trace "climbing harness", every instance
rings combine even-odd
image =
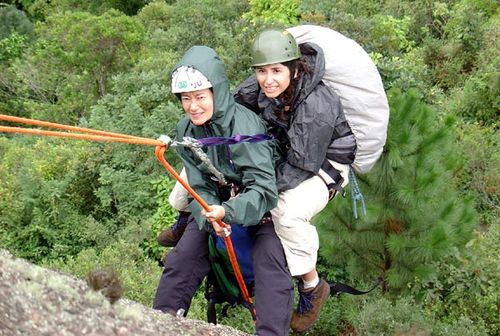
[[[158,140],[139,137],[116,133],[72,126],[6,115],[0,114],[0,120],[5,121],[58,129],[66,131],[79,132],[79,133],[60,132],[18,127],[0,126],[0,132],[9,133],[15,133],[45,136],[59,137],[104,142],[115,142],[151,146],[155,146],[155,155],[160,162],[165,168],[188,192],[200,205],[206,211],[210,211],[209,206],[170,165],[164,158],[164,154],[169,144],[175,144],[169,137],[163,136]],[[216,221],[221,227],[225,228],[225,235],[224,240],[228,253],[230,262],[234,272],[235,277],[242,293],[244,300],[251,306],[253,306],[253,302],[250,296],[239,267],[232,242],[229,236],[230,230],[230,226],[225,223],[221,220]],[[253,318],[256,314],[254,307],[251,312]],[[198,147],[202,152],[201,147]]]

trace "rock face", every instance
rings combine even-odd
[[[50,336],[83,335],[102,336],[115,335],[122,336],[173,335],[178,336],[185,335],[242,336],[247,334],[228,327],[216,326],[204,322],[175,317],[161,313],[129,300],[121,299],[112,305],[102,294],[89,288],[86,282],[68,275],[45,269],[13,256],[5,250],[0,249],[0,336],[23,335]]]

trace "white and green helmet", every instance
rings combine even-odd
[[[196,69],[192,67],[186,66],[179,66],[172,74],[172,83],[171,87],[174,94],[194,91],[206,89],[212,87],[212,85],[208,79],[201,72]]]

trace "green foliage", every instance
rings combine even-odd
[[[376,65],[383,80],[386,90],[389,90],[394,87],[403,90],[416,89],[424,95],[431,95],[426,84],[429,76],[429,72],[427,67],[422,58],[422,51],[419,49],[414,49],[403,56],[385,56],[379,53],[371,53],[370,55]]]
[[[18,0],[16,1],[10,1],[17,3],[17,6],[21,8],[29,14],[33,18],[42,21],[48,16],[58,13],[83,11],[98,15],[100,15],[111,9],[118,10],[127,15],[134,15],[151,0],[88,0],[84,1],[72,0],[53,0],[49,1],[43,0]]]
[[[149,31],[153,32],[158,29],[161,29],[165,31],[169,29],[171,22],[175,18],[176,14],[175,7],[166,3],[165,1],[153,1],[148,4],[141,9],[138,13],[137,17]]]
[[[483,39],[481,51],[478,54],[478,59],[475,66],[476,70],[467,78],[463,87],[456,87],[451,94],[451,104],[447,107],[449,111],[453,111],[468,121],[472,122],[477,121],[485,125],[494,125],[498,123],[497,119],[497,115],[500,108],[498,97],[500,94],[500,75],[498,70],[500,67],[500,45],[497,40],[500,34],[500,21],[498,13],[486,23],[483,28]]]
[[[432,68],[435,82],[445,89],[462,86],[467,77],[473,70],[478,57],[483,53],[483,48],[492,48],[486,43],[485,34],[489,27],[496,27],[498,33],[498,13],[494,13],[499,4],[492,0],[478,1],[461,0],[446,13],[447,19],[441,24],[443,36],[442,38],[429,38],[428,42],[425,47],[427,54],[426,61]],[[493,51],[496,50],[498,56],[498,44],[493,43]]]
[[[260,21],[267,23],[296,24],[299,18],[299,0],[249,0],[250,10],[242,16],[255,24]]]
[[[27,39],[25,36],[21,35],[14,31],[10,36],[0,40],[0,63],[7,62],[20,57],[25,49],[27,45]]]
[[[300,3],[300,8],[302,13],[307,12],[312,12],[321,13],[330,22],[334,23],[333,16],[337,13],[347,13],[356,15],[357,17],[370,16],[380,13],[382,6],[377,2],[358,0],[339,0],[335,1],[325,0],[302,0]]]
[[[147,255],[158,260],[161,259],[165,252],[165,248],[161,247],[157,242],[158,234],[163,230],[171,226],[175,222],[178,212],[168,203],[168,197],[175,183],[174,179],[164,177],[152,182],[154,188],[156,192],[157,209],[156,210],[152,217],[152,222],[149,239],[145,241],[142,246],[143,250],[147,253]]]
[[[68,123],[75,122],[79,117],[87,115],[90,105],[94,104],[98,98],[106,94],[111,76],[116,72],[127,70],[138,57],[143,37],[143,27],[135,20],[115,11],[110,11],[98,17],[87,13],[67,13],[47,17],[46,22],[37,24],[35,31],[39,39],[24,61],[14,65],[11,71],[17,74],[16,92],[26,100],[24,105],[30,115],[36,118]]]
[[[362,335],[403,335],[407,334],[414,335],[428,335],[432,328],[430,324],[425,318],[420,307],[409,299],[405,298],[398,300],[393,303],[384,298],[378,298],[365,304],[356,316],[353,316],[353,325],[358,333]]]
[[[20,35],[31,36],[33,29],[32,24],[24,12],[17,9],[13,6],[4,6],[0,5],[0,40],[7,38],[13,33],[15,32]]]
[[[498,124],[498,112],[500,109],[500,102],[498,98],[500,95],[500,74],[498,70],[500,65],[500,56],[495,62],[487,66],[466,80],[463,90],[455,90],[454,93],[456,101],[455,111],[469,121],[477,121],[483,124],[490,125]]]
[[[459,182],[463,189],[469,191],[473,195],[476,202],[476,207],[481,214],[481,224],[486,227],[494,223],[500,216],[500,191],[498,187],[500,184],[500,177],[498,173],[498,168],[500,165],[500,153],[499,149],[500,139],[500,135],[494,126],[488,127],[483,127],[473,124],[463,124],[460,129],[458,142],[460,143],[460,154],[459,156],[463,158],[464,166],[457,177]]]
[[[0,215],[0,231],[5,233],[0,239],[0,245],[8,249],[19,256],[38,262],[44,258],[55,258],[70,254],[76,254],[91,242],[82,229],[87,221],[86,216],[81,213],[81,209],[73,206],[74,201],[85,194],[85,186],[80,190],[75,189],[75,184],[79,185],[78,167],[87,157],[91,153],[83,143],[75,143],[70,146],[52,141],[27,139],[19,142],[12,140],[2,139],[1,146],[1,165],[2,169],[0,195],[2,193]],[[91,204],[91,197],[85,201]]]
[[[228,0],[223,1],[209,0],[198,1],[194,3],[186,0],[181,0],[171,5],[167,5],[160,2],[154,2],[143,8],[139,14],[141,21],[150,23],[146,24],[150,30],[151,37],[150,45],[156,55],[168,51],[171,60],[178,60],[185,51],[194,45],[207,45],[215,49],[225,64],[228,77],[232,83],[237,84],[249,75],[250,69],[250,57],[247,51],[256,32],[256,27],[249,27],[247,23],[241,19],[243,12],[247,9],[243,2]],[[165,73],[167,80],[171,69],[167,66]]]
[[[414,91],[405,94],[393,90],[390,95],[391,117],[386,146],[381,158],[370,174],[358,178],[368,203],[368,216],[357,220],[353,218],[350,201],[340,198],[331,203],[332,209],[319,215],[319,221],[322,225],[322,243],[324,254],[337,263],[341,261],[347,262],[350,274],[362,278],[383,276],[386,281],[385,289],[402,290],[415,278],[427,279],[436,271],[428,264],[446,254],[453,246],[462,246],[469,240],[471,229],[474,224],[475,214],[469,201],[459,198],[451,179],[451,174],[456,165],[455,154],[449,144],[453,128],[449,120],[439,125],[434,119],[433,111],[420,101]]]
[[[476,325],[484,327],[491,336],[499,333],[500,319],[497,313],[500,293],[498,286],[500,279],[500,268],[497,257],[500,252],[500,247],[498,243],[500,235],[498,216],[496,222],[485,232],[475,232],[475,238],[467,244],[467,248],[461,254],[457,251],[436,262],[436,267],[438,271],[434,277],[424,282],[417,282],[411,289],[415,296],[422,300],[428,311],[441,321],[450,322],[468,317]]]
[[[135,15],[145,5],[151,1],[149,0],[107,0],[103,1],[98,1],[98,3],[102,3],[100,8],[112,9],[116,9],[128,15]]]
[[[372,34],[373,40],[375,41],[373,44],[376,49],[381,51],[387,55],[397,55],[403,52],[412,50],[414,43],[410,40],[408,38],[409,31],[412,23],[410,17],[406,16],[401,19],[395,18],[389,15],[378,15],[374,17],[374,28]]]
[[[166,195],[172,187],[172,180],[168,179],[166,171],[156,159],[152,148],[126,145],[108,145],[102,147],[96,167],[99,173],[99,185],[94,192],[98,199],[104,216],[108,221],[107,226],[111,223],[118,227],[123,227],[123,223],[132,221],[148,227],[140,231],[142,238],[137,240],[148,255],[159,260],[164,252],[155,241],[158,231],[174,222],[175,212],[168,204]],[[92,109],[91,117],[87,126],[100,129],[150,138],[156,138],[163,133],[173,137],[175,125],[180,116],[180,107],[168,101],[166,81],[161,68],[156,71],[135,71],[117,76],[112,81],[111,92]],[[166,157],[171,164],[176,165],[180,161],[174,151],[168,151]]]
[[[426,313],[422,306],[408,297],[402,297],[392,301],[382,297],[358,298],[347,297],[342,301],[346,311],[345,318],[349,323],[350,328],[355,330],[355,335],[395,335],[399,336],[408,335],[465,335],[469,336],[480,335],[489,335],[483,325],[478,324],[464,316],[462,316],[455,320],[450,320],[446,322],[435,320],[435,316]],[[340,336],[346,333],[339,333]]]

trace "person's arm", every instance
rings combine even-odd
[[[299,108],[301,108],[300,115],[296,116],[289,132],[290,136],[290,148],[287,153],[287,161],[279,165],[277,169],[278,191],[284,191],[296,187],[299,182],[316,175],[327,158],[338,163],[349,164],[353,162],[356,149],[356,144],[354,136],[345,118],[339,97],[328,88],[320,85]]]
[[[327,154],[327,150],[331,141],[337,137],[335,126],[338,117],[342,108],[339,98],[335,95],[330,94],[326,87],[318,86],[297,108],[292,123],[288,132],[290,140],[290,147],[286,154],[287,163],[292,166],[313,174],[317,174]],[[289,173],[292,168],[286,168]]]
[[[339,102],[332,106],[333,110],[332,116],[335,116],[334,121],[334,132],[327,150],[326,157],[331,160],[341,164],[350,164],[354,162],[356,150],[357,148],[354,134],[346,119],[342,105],[337,95],[335,94]]]
[[[269,144],[265,142],[260,143],[250,143],[234,145],[232,149],[233,159],[236,169],[242,172],[242,183],[243,189],[238,196],[222,203],[225,210],[225,215],[224,220],[228,223],[236,223],[244,225],[254,225],[259,223],[265,213],[269,211],[277,205],[277,192],[274,168],[272,161],[273,152]]]
[[[229,146],[230,153],[234,168],[235,173],[239,176],[239,181],[241,189],[239,194],[234,198],[225,201],[222,205],[224,207],[225,215],[224,221],[227,223],[235,223],[245,225],[254,225],[259,223],[264,214],[276,206],[277,202],[277,194],[273,155],[274,153],[274,146],[268,141],[254,143],[242,143]],[[231,130],[232,134],[244,134],[248,135],[265,133],[266,129],[263,121],[255,114],[249,111],[242,106],[238,106],[233,125]]]

